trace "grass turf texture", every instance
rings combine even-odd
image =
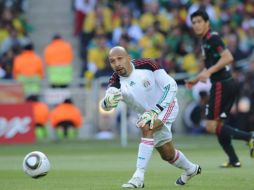
[[[34,145],[0,145],[0,190],[116,190],[121,189],[121,184],[127,181],[134,172],[138,145],[138,141],[131,141],[127,148],[121,148],[119,141],[71,141],[66,140],[57,143],[47,142],[39,142]],[[253,182],[254,176],[254,160],[249,157],[249,150],[245,143],[234,141],[235,146],[243,166],[240,168],[220,169],[218,165],[225,161],[226,157],[220,148],[214,136],[179,136],[174,138],[175,146],[186,154],[187,157],[201,165],[203,170],[201,175],[194,178],[184,187],[179,187],[174,185],[176,178],[180,175],[182,171],[173,167],[160,159],[159,155],[155,150],[152,157],[146,174],[145,187],[146,190],[167,190],[172,189],[203,190],[226,190],[224,189],[237,190],[241,189],[248,190],[253,190],[254,186]],[[51,170],[46,177],[39,179],[33,179],[25,175],[22,170],[22,160],[27,153],[35,150],[39,150],[47,154],[51,163]]]

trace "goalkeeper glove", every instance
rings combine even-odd
[[[151,111],[144,112],[138,120],[136,124],[137,127],[140,128],[144,127],[147,123],[148,124],[150,129],[153,129],[153,125],[155,120],[157,119],[158,115],[158,114],[155,110],[151,110]]]
[[[123,99],[121,93],[120,89],[114,88],[116,87],[111,87],[107,90],[106,95],[104,99],[104,104],[106,108],[113,108],[117,107],[119,101]]]

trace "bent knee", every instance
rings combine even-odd
[[[172,162],[170,161],[174,160],[175,156],[175,152],[177,152],[173,149],[174,150],[170,150],[166,152],[162,152],[161,155],[162,160],[169,162]]]
[[[167,155],[161,155],[162,160],[169,162],[173,161],[175,156],[175,154],[169,154]]]

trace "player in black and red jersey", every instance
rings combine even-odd
[[[211,31],[208,14],[202,10],[198,10],[191,15],[192,26],[195,34],[202,40],[202,44],[201,48],[204,59],[205,68],[194,79],[186,80],[186,85],[189,89],[199,81],[206,82],[210,78],[212,85],[210,92],[210,97],[209,102],[206,108],[206,113],[207,119],[206,128],[208,132],[216,134],[219,142],[225,152],[229,158],[228,162],[224,163],[221,167],[240,167],[241,165],[230,140],[233,139],[245,140],[249,143],[250,151],[250,156],[254,159],[254,138],[252,133],[248,133],[231,127],[223,122],[227,117],[236,97],[237,88],[236,84],[231,75],[229,66],[233,61],[233,57],[230,51],[225,46],[221,38],[217,32]]]

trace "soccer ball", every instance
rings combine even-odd
[[[35,151],[28,153],[25,157],[23,161],[23,171],[29,176],[36,179],[45,176],[49,172],[50,168],[50,163],[46,155],[43,153],[39,151]]]

